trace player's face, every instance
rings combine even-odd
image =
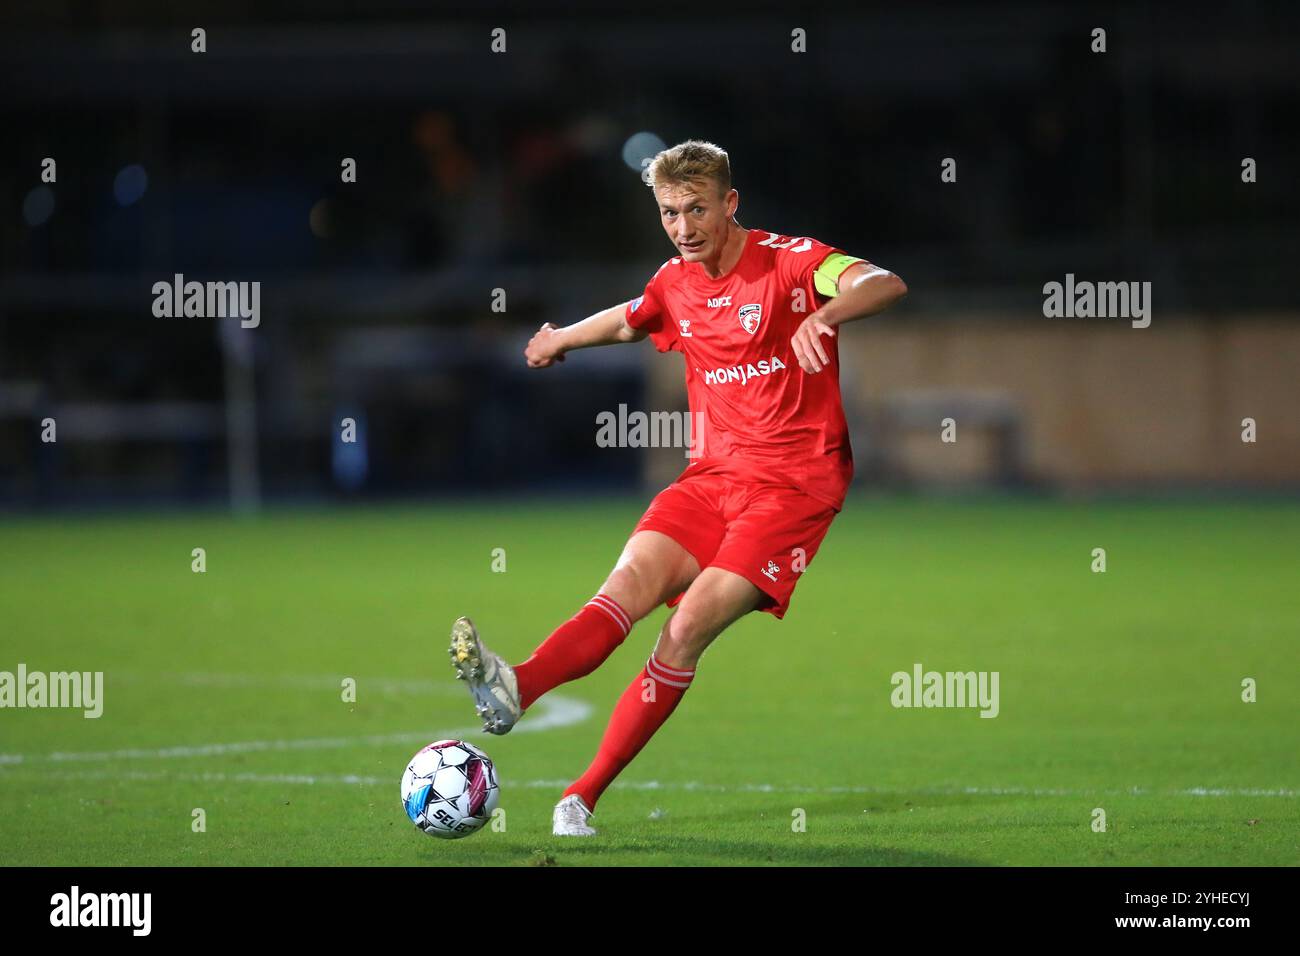
[[[686,261],[705,261],[718,258],[727,242],[729,223],[736,209],[737,194],[734,188],[723,194],[714,183],[704,182],[695,184],[669,184],[655,189],[662,224],[668,236]]]

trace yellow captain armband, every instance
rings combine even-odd
[[[854,264],[865,260],[842,253],[832,253],[823,260],[814,273],[814,283],[817,292],[827,297],[835,297],[838,293],[838,279],[844,271]]]

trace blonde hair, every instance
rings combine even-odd
[[[663,185],[696,185],[703,180],[712,180],[717,184],[720,195],[725,195],[731,188],[731,173],[728,155],[725,150],[712,143],[700,140],[689,140],[657,153],[646,168],[643,177],[647,185],[654,189]]]

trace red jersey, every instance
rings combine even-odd
[[[738,264],[718,279],[709,278],[701,265],[675,257],[665,262],[648,282],[643,295],[627,304],[626,324],[647,331],[659,352],[680,351],[685,357],[687,394],[693,423],[703,423],[703,436],[692,434],[698,456],[682,474],[717,473],[782,480],[839,511],[853,473],[852,454],[839,387],[838,336],[820,338],[831,361],[817,374],[804,373],[794,355],[790,340],[799,325],[828,299],[815,288],[814,273],[827,256],[842,251],[807,237],[787,237],[761,230],[749,230]]]

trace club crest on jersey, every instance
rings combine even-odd
[[[756,332],[761,321],[761,304],[753,303],[740,307],[738,314],[740,323],[746,332],[752,335]]]

